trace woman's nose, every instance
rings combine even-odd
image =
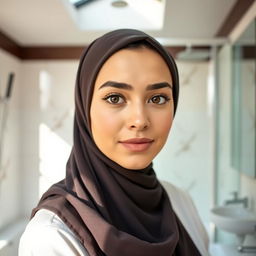
[[[135,106],[131,109],[130,110],[128,122],[128,128],[131,129],[141,131],[146,129],[149,127],[150,123],[148,114],[144,106]]]

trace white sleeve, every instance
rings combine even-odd
[[[85,249],[81,244],[76,238],[71,231],[60,226],[52,225],[34,225],[33,223],[29,223],[27,227],[20,240],[19,249],[19,256],[80,256],[90,256]]]

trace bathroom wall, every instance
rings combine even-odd
[[[256,39],[255,35],[256,9],[256,1],[251,7],[243,16],[235,28],[231,32],[229,36],[230,41],[234,44],[242,40],[244,45],[250,45],[255,47]],[[256,214],[256,178],[252,178],[242,173],[238,175],[240,179],[240,184],[239,188],[241,196],[247,196],[249,199],[249,206]],[[241,65],[244,74],[242,79],[246,79],[242,81],[243,86],[248,86],[247,93],[255,94],[255,89],[256,85],[255,76],[256,71],[255,70],[256,66],[255,65],[255,59],[249,60],[242,60]],[[254,129],[254,142],[255,140],[255,115],[254,117],[254,121],[251,122],[250,132]],[[248,33],[247,33],[250,26],[253,29]],[[250,25],[254,22],[254,27]],[[254,164],[255,162],[255,154],[254,156]],[[247,41],[243,41],[244,38]],[[252,113],[255,113],[255,109]]]
[[[205,61],[192,62],[178,61],[178,67],[180,75],[180,93],[178,106],[171,131],[166,145],[162,151],[157,157],[153,163],[159,178],[167,181],[189,192],[193,199],[199,211],[199,213],[207,229],[209,228],[209,212],[211,197],[211,171],[210,162],[211,156],[210,139],[210,121],[208,99],[208,79],[210,74],[209,67],[209,62]]]
[[[246,196],[248,197],[250,201],[249,203],[250,207],[254,212],[256,215],[256,179],[253,179],[243,174],[241,174],[241,179],[240,192],[242,197]]]
[[[227,44],[220,49],[218,53],[218,95],[217,104],[218,112],[217,127],[218,131],[217,142],[217,176],[216,199],[216,205],[224,205],[226,200],[233,198],[232,192],[239,191],[240,181],[240,175],[238,171],[234,169],[231,165],[232,160],[231,159],[231,127],[231,111],[232,103],[231,105],[232,85],[232,46]],[[216,237],[217,241],[223,243],[232,244],[236,241],[234,235],[223,231],[217,228],[216,233]]]
[[[218,96],[218,138],[217,175],[217,204],[222,206],[225,202],[225,200],[232,198],[232,192],[239,190],[239,185],[240,179],[239,174],[231,165],[232,160],[231,159],[231,128],[231,111],[232,103],[231,105],[232,89],[232,45],[224,45],[220,50],[218,54],[218,87],[219,91]]]
[[[20,73],[21,64],[20,60],[0,49],[0,124],[2,129],[4,123],[5,123],[5,127],[3,136],[1,140],[1,144],[2,156],[0,162],[0,255],[5,256],[17,255],[18,239],[25,225],[21,218],[21,208],[23,201],[21,195],[21,182],[22,177],[21,154],[21,144],[20,139],[22,135],[20,122],[21,112],[20,90],[21,88],[21,71]],[[6,92],[8,77],[10,72],[15,73],[11,96],[8,101],[4,105],[3,100]],[[5,108],[6,124],[3,120],[3,112]]]
[[[8,76],[11,71],[15,73],[13,88],[10,100],[5,104],[7,120],[4,135],[3,135],[1,148],[2,152],[2,158],[0,164],[0,232],[6,226],[14,221],[20,214],[21,203],[22,204],[20,195],[21,187],[20,181],[22,168],[20,162],[20,139],[21,135],[20,118],[21,111],[20,106],[20,61],[16,58],[0,49],[0,125],[3,126],[3,112],[4,108],[3,97],[5,96],[7,84]]]
[[[21,94],[22,116],[21,127],[22,125],[22,136],[21,140],[22,146],[23,194],[24,202],[22,209],[24,216],[29,216],[32,208],[35,206],[43,192],[53,183],[61,179],[65,176],[65,165],[71,149],[72,141],[72,134],[74,101],[73,101],[75,78],[78,61],[24,61],[21,68],[22,74],[22,90]]]
[[[218,172],[217,179],[218,179],[217,192],[217,205],[224,205],[226,200],[233,198],[232,192],[237,191],[240,198],[241,197],[249,197],[249,208],[256,213],[256,179],[250,177],[240,172],[236,169],[232,167],[232,140],[231,132],[232,128],[231,113],[232,102],[231,104],[233,87],[232,84],[232,45],[227,44],[221,48],[218,55],[219,71],[219,82],[218,89],[219,87],[218,111],[219,115],[218,124],[218,164],[217,168]],[[253,93],[249,89],[255,86],[254,74],[255,63],[251,60],[241,62],[242,69],[245,73],[241,82],[242,86],[248,86],[246,93]],[[224,243],[234,243],[236,240],[234,235],[220,230],[218,230],[217,235],[218,241]],[[251,154],[246,147],[245,138],[242,138],[241,146],[244,148],[243,152],[247,152],[248,156]],[[255,125],[251,120],[247,133],[249,133],[251,129],[255,129]],[[251,140],[252,136],[251,135],[246,138]]]
[[[255,143],[256,143],[255,136],[256,127],[255,126],[255,104],[256,98],[255,100],[256,84],[255,78],[256,72],[256,67],[255,60],[249,59],[251,60],[242,60],[241,64],[242,74],[243,72],[241,83],[245,88],[243,91],[243,100],[244,104],[243,111],[244,132],[246,136],[242,137],[242,152],[244,152],[244,157],[243,155],[244,162],[250,162],[250,169],[255,168]],[[249,199],[249,206],[256,214],[256,178],[253,178],[242,173],[240,175],[241,182],[240,180],[240,190],[241,196],[247,196]],[[254,143],[249,143],[251,142],[247,140],[253,140]],[[243,163],[245,169],[247,164]],[[254,99],[253,101],[252,95],[254,95]],[[250,147],[254,146],[254,150]]]
[[[15,77],[13,91],[10,101],[8,103],[8,116],[4,139],[3,155],[0,172],[0,255],[17,255],[18,242],[30,215],[32,209],[36,204],[41,194],[54,182],[65,176],[65,163],[67,159],[72,141],[73,109],[73,93],[77,61],[54,61],[46,62],[42,61],[38,62],[34,61],[21,61],[11,55],[0,49],[0,90],[1,100],[5,93],[7,83],[7,79],[9,72],[15,72]],[[1,115],[4,107],[1,101],[0,110]]]

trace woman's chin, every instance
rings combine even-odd
[[[111,154],[112,155],[107,155],[111,160],[115,162],[122,167],[126,169],[135,170],[141,170],[147,168],[152,162],[154,158],[157,154],[159,151],[160,150],[155,150],[153,151],[147,151],[149,152],[127,154],[127,152],[120,154],[115,154],[117,155]]]
[[[148,161],[144,162],[121,162],[117,163],[124,168],[132,170],[140,170],[144,169],[150,165],[151,163],[151,161]]]

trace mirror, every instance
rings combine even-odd
[[[241,172],[251,177],[256,178],[256,165],[255,161],[256,151],[256,138],[255,134],[256,128],[256,19],[254,19],[240,37],[235,43],[232,48],[232,107],[232,114],[231,121],[232,119],[231,130],[231,151],[232,167]]]

